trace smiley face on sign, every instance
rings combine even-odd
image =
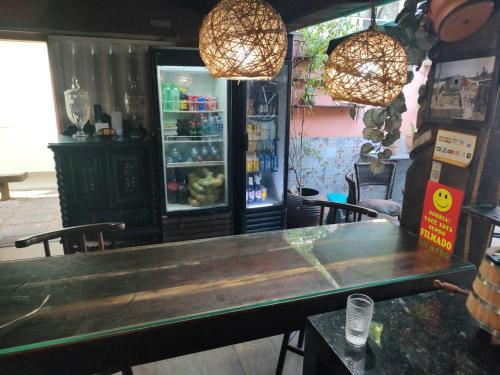
[[[439,188],[434,192],[433,197],[433,202],[436,209],[441,212],[447,212],[451,209],[453,202],[452,196],[450,192],[446,189],[442,188]]]

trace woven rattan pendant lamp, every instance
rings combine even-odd
[[[287,47],[287,37],[284,23],[280,15],[269,4],[262,0],[221,0],[204,19],[199,34],[199,48],[202,59],[214,78],[223,78],[237,80],[254,80],[271,79],[278,75],[283,65]]]
[[[391,103],[400,93],[407,80],[407,56],[402,47],[397,41],[386,34],[376,30],[375,11],[374,1],[372,0],[372,21],[368,30],[346,39],[332,51],[325,65],[323,80],[325,86],[333,100],[349,102],[358,104],[385,107]]]

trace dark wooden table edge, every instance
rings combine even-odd
[[[472,264],[456,269],[428,275],[422,278],[417,275],[395,283],[346,289],[341,291],[323,295],[245,310],[211,316],[103,337],[75,343],[30,350],[0,357],[0,374],[49,374],[60,373],[83,374],[99,372],[114,372],[126,367],[147,363],[271,336],[303,328],[308,316],[344,308],[347,296],[355,291],[368,294],[376,301],[391,299],[433,290],[433,280],[437,278],[443,281],[459,284],[471,283],[476,274],[476,267]]]

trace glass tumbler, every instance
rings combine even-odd
[[[357,346],[362,346],[366,343],[372,318],[373,314],[374,304],[373,300],[369,296],[361,294],[351,294],[348,298],[346,310],[346,340],[350,343]]]

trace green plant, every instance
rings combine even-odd
[[[294,89],[297,89],[299,85],[302,85],[302,92],[300,100],[304,106],[312,106],[318,90],[324,90],[321,81],[321,73],[328,56],[326,53],[330,40],[347,34],[353,31],[355,26],[348,17],[341,19],[328,21],[317,25],[298,30],[296,37],[301,53],[294,58]]]
[[[310,111],[312,109],[305,107],[297,109],[297,113],[300,120],[300,125],[297,125],[297,121],[292,121],[292,127],[290,135],[289,156],[289,170],[293,176],[295,183],[295,189],[298,195],[301,195],[304,182],[307,177],[311,172],[305,172],[303,167],[305,158],[313,158],[318,164],[321,159],[321,154],[318,150],[311,146],[311,141],[307,136],[305,128],[305,123],[306,111]]]
[[[408,57],[408,67],[407,84],[413,80],[413,66],[420,67],[429,50],[438,40],[432,29],[432,25],[425,12],[428,1],[406,0],[402,10],[396,19],[396,26],[384,28],[386,33],[396,39],[403,47]],[[363,136],[368,142],[362,145],[360,153],[368,153],[376,149],[378,159],[371,164],[371,170],[375,173],[380,173],[383,169],[382,161],[391,157],[393,152],[388,148],[401,137],[402,113],[406,112],[406,102],[403,92],[386,108],[371,108],[364,113],[363,120],[365,127],[363,131]],[[352,119],[356,116],[358,108],[350,111]]]
[[[311,113],[318,90],[324,90],[321,81],[321,73],[328,56],[326,52],[330,40],[350,33],[355,27],[350,18],[329,21],[303,29],[297,32],[296,38],[300,52],[293,58],[293,84],[292,88],[295,94],[300,93],[299,100],[300,105],[296,105],[294,113],[295,117],[292,123],[292,130],[290,135],[289,168],[294,177],[296,192],[301,195],[304,182],[311,172],[305,172],[303,167],[305,158],[311,158],[319,164],[321,157],[320,151],[311,146],[311,142],[307,135],[305,130],[306,114]]]

